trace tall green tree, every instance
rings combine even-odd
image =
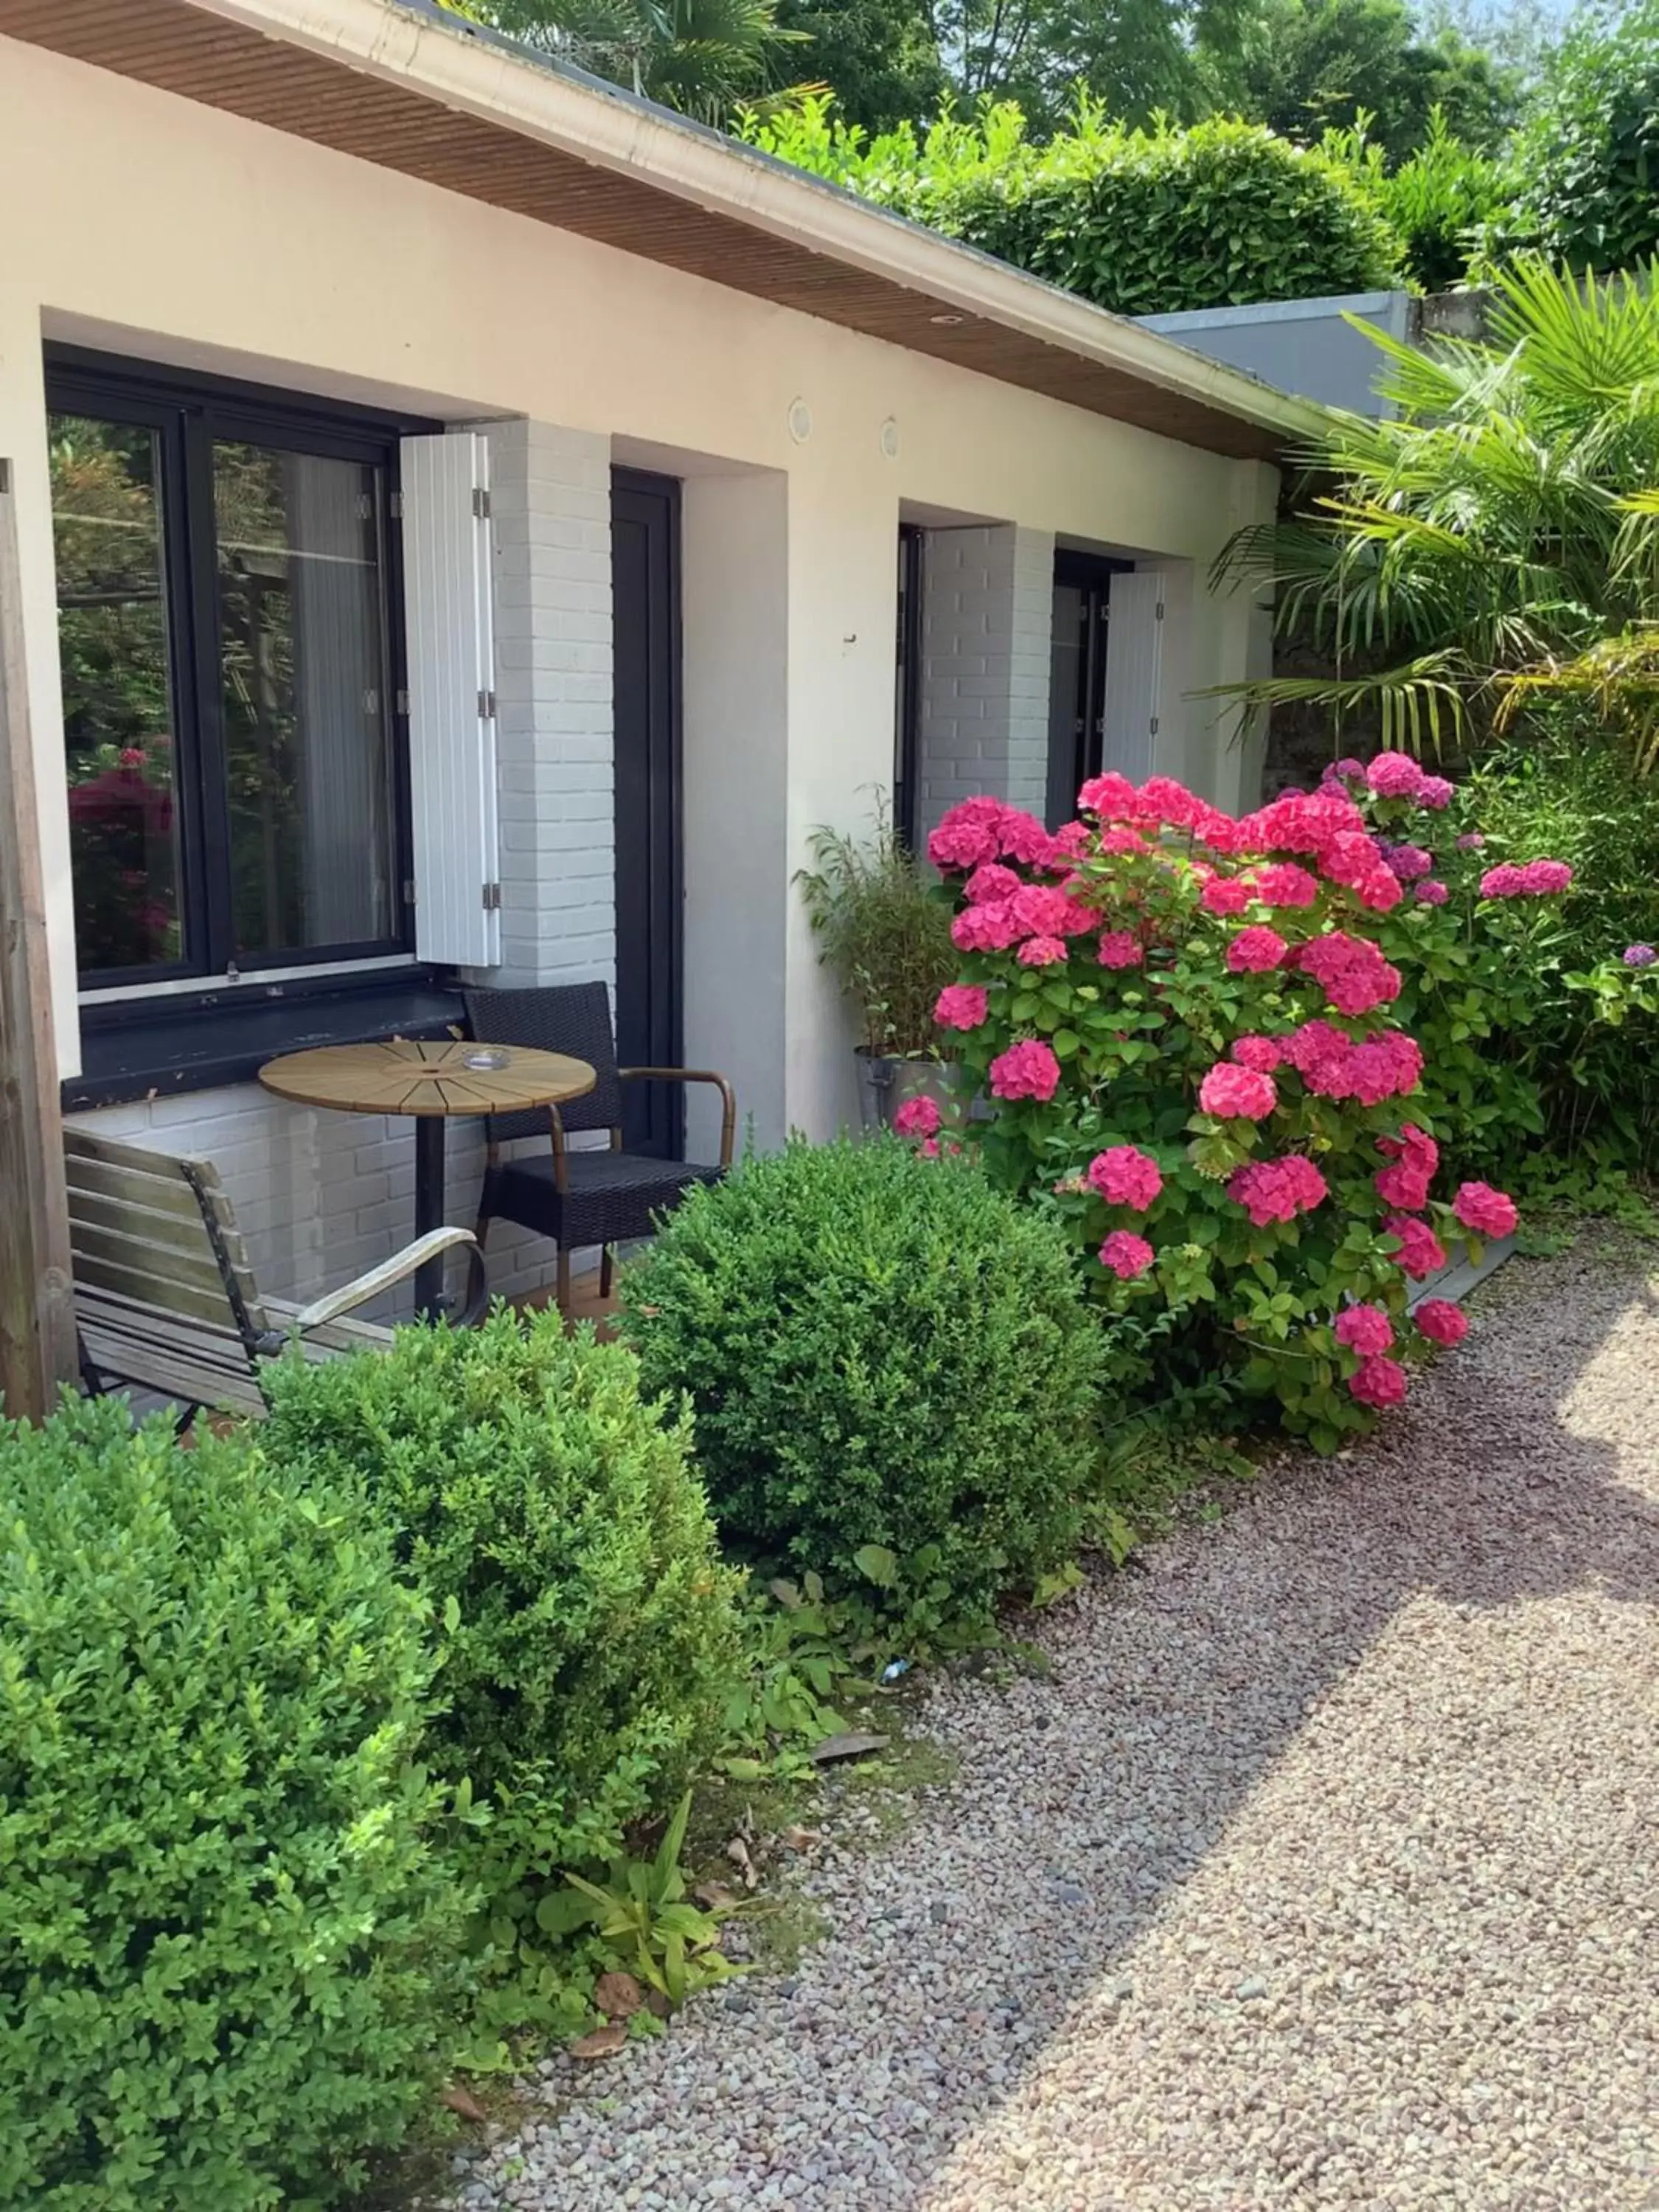
[[[1516,81],[1449,27],[1432,39],[1424,38],[1404,0],[1255,0],[1240,37],[1212,58],[1222,94],[1247,115],[1294,139],[1317,140],[1327,128],[1352,129],[1365,113],[1369,135],[1394,162],[1405,159],[1426,142],[1437,108],[1456,138],[1480,152],[1496,149],[1514,118]]]
[[[940,58],[927,0],[777,0],[776,20],[780,28],[798,33],[802,41],[790,62],[799,79],[824,83],[834,92],[837,116],[876,135],[905,122],[923,123],[937,112],[950,87]]]
[[[1178,120],[1196,120],[1217,110],[1217,59],[1237,55],[1255,0],[930,0],[929,16],[942,61],[953,88],[969,102],[983,95],[1018,100],[1037,136],[1055,128],[1069,111],[1079,85],[1115,119],[1145,124],[1161,112]]]

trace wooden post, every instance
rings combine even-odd
[[[21,619],[21,575],[11,465],[0,458],[0,1399],[8,1415],[39,1419],[55,1404],[58,1388],[77,1372],[68,1216]]]

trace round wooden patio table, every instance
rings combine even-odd
[[[544,1050],[478,1042],[401,1041],[315,1048],[278,1057],[258,1069],[258,1081],[274,1093],[297,1103],[348,1112],[407,1115],[416,1118],[415,1234],[418,1237],[443,1225],[445,1170],[444,1120],[448,1116],[503,1115],[563,1103],[592,1091],[597,1080],[594,1068],[586,1061]],[[416,1277],[416,1310],[426,1318],[436,1318],[441,1312],[442,1257],[420,1267]],[[500,1066],[477,1065],[485,1054],[501,1054]]]

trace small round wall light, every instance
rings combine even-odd
[[[899,425],[896,418],[890,416],[882,422],[878,434],[880,451],[889,460],[897,459],[901,445]]]
[[[811,409],[804,398],[797,398],[791,404],[787,418],[790,435],[796,443],[805,443],[811,437],[812,428],[812,416]]]

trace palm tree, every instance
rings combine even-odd
[[[783,56],[803,35],[781,29],[775,21],[775,0],[445,0],[450,5],[551,55],[630,88],[635,93],[710,123],[721,123],[738,106],[751,104],[775,86]]]
[[[1294,520],[1246,528],[1230,542],[1217,565],[1217,580],[1273,590],[1276,629],[1329,660],[1330,675],[1273,678],[1240,690],[1251,700],[1376,715],[1385,744],[1438,746],[1448,735],[1467,744],[1501,726],[1522,702],[1545,691],[1579,690],[1613,703],[1620,679],[1646,655],[1648,692],[1659,695],[1659,265],[1626,276],[1582,280],[1531,257],[1504,271],[1485,342],[1446,341],[1422,353],[1367,327],[1389,363],[1378,387],[1398,411],[1380,422],[1341,414],[1302,460],[1320,488]]]

